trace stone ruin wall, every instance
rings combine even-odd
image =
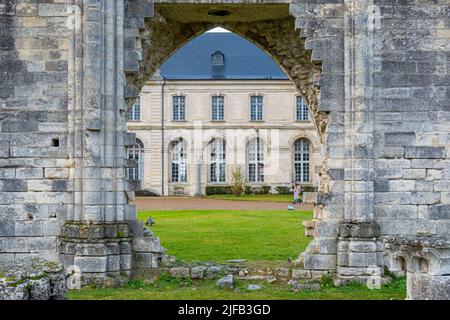
[[[261,46],[279,62],[310,103],[322,139],[325,162],[314,221],[310,224],[316,237],[297,262],[308,271],[339,273],[343,278],[376,275],[385,264],[394,269],[416,270],[414,257],[422,256],[432,266],[422,273],[436,276],[447,274],[448,262],[446,250],[438,238],[448,237],[450,230],[450,127],[450,4],[445,0],[364,0],[305,0],[289,5],[294,20],[279,21],[284,26],[295,24],[298,30],[279,40],[278,28],[268,33],[269,21],[250,26],[246,23],[223,25]],[[111,239],[110,243],[98,246],[85,244],[82,248],[61,249],[57,240],[63,229],[65,239],[81,236],[64,223],[83,218],[74,219],[81,183],[79,167],[86,165],[79,159],[76,141],[83,133],[77,129],[77,110],[72,107],[91,94],[95,105],[97,93],[82,87],[84,65],[74,63],[80,56],[79,47],[71,54],[77,23],[88,26],[88,20],[95,20],[102,9],[89,11],[83,19],[72,4],[94,8],[102,1],[89,0],[59,1],[35,1],[5,0],[0,6],[0,175],[0,260],[7,260],[33,255],[55,260],[61,254],[73,257],[84,250],[87,256],[116,256],[87,263],[86,267],[92,272],[130,271],[133,239],[126,226],[134,209],[125,205],[132,196],[132,186],[124,184],[115,196],[124,212],[112,231],[106,226],[87,230],[85,239],[98,237]],[[125,1],[124,6],[124,78],[118,69],[116,84],[124,90],[115,94],[117,98],[131,99],[137,95],[143,80],[176,48],[212,25],[191,25],[188,31],[173,23],[178,40],[166,39],[149,33],[160,25],[149,1]],[[411,245],[411,240],[403,239],[403,250],[396,249],[384,256],[381,235],[419,236],[430,240]],[[110,130],[123,134],[126,106],[119,105],[121,118],[111,127],[90,128],[90,135]],[[125,145],[134,140],[124,134],[120,145],[102,150],[104,156],[112,150],[123,150],[116,154],[124,157]],[[281,39],[290,45],[294,42],[299,51],[279,51]],[[127,162],[123,161],[110,168],[119,176]],[[301,67],[292,62],[301,57],[311,57]],[[97,170],[94,174],[101,172],[102,182],[107,184],[107,170]],[[398,248],[398,240],[387,240],[392,248]],[[406,262],[399,263],[399,251]],[[92,62],[99,58],[92,52]],[[93,205],[102,200],[92,198]],[[105,216],[95,222],[108,221]],[[148,261],[144,259],[143,265],[152,266]],[[291,41],[292,34],[300,37]],[[430,244],[434,252],[430,257]]]

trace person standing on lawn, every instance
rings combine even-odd
[[[295,184],[294,189],[294,200],[293,204],[301,203],[300,194],[301,190],[299,185],[297,184]]]

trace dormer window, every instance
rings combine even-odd
[[[225,57],[223,53],[219,51],[216,51],[216,52],[212,54],[212,77],[215,79],[224,79],[225,77]]]
[[[222,52],[218,51],[216,51],[212,56],[212,62],[213,66],[224,66],[224,54]]]

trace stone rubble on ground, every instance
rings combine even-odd
[[[64,299],[67,291],[67,277],[62,265],[39,258],[24,258],[16,260],[0,262],[0,300],[60,300]]]
[[[155,224],[155,222],[153,218],[152,217],[148,217],[145,224],[148,226],[151,226]]]
[[[263,288],[259,285],[253,284],[249,284],[247,288],[247,290],[254,291],[262,289]]]
[[[225,277],[220,279],[216,282],[217,286],[222,287],[229,287],[229,288],[233,287],[234,283],[234,276],[231,274],[230,274],[226,276]]]

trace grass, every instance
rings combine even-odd
[[[190,210],[176,210],[172,211],[140,212],[138,218],[145,221],[150,215],[157,222],[151,229],[161,240],[161,244],[168,249],[168,254],[173,255],[180,261],[222,261],[232,259],[246,259],[251,261],[260,260],[285,260],[289,257],[295,258],[304,250],[311,239],[304,236],[304,231],[301,222],[312,218],[312,211],[251,211]]]
[[[264,194],[246,195],[236,196],[232,194],[221,194],[217,195],[211,195],[207,196],[207,198],[216,199],[226,200],[243,201],[251,201],[274,202],[282,202],[291,203],[293,200],[293,195],[291,194],[284,194],[278,195]]]
[[[250,291],[246,290],[247,283],[237,280],[236,283],[239,293],[232,289],[216,287],[214,280],[204,280],[198,281],[187,279],[185,280],[173,278],[166,274],[154,282],[146,284],[143,280],[131,281],[126,287],[113,289],[87,288],[76,291],[69,291],[68,299],[83,300],[95,299],[100,300],[167,300],[171,299],[176,300],[228,300],[232,299],[239,300],[275,300],[279,299],[288,300],[378,300],[405,299],[405,278],[398,278],[387,285],[382,286],[381,290],[370,290],[364,285],[356,283],[352,283],[343,287],[324,287],[319,291],[314,292],[310,291],[294,292],[288,289],[285,284],[276,283],[270,284],[263,282],[259,282],[263,289],[256,291]],[[259,283],[254,281],[251,283]]]
[[[168,253],[175,256],[182,261],[221,261],[231,259],[247,259],[249,266],[261,266],[270,267],[278,265],[288,257],[295,257],[305,249],[310,240],[304,236],[301,221],[311,219],[312,212],[290,211],[267,211],[183,210],[173,211],[139,212],[139,219],[144,220],[151,215],[157,223],[151,228],[161,239],[162,245],[168,248]],[[150,280],[132,280],[123,288],[101,288],[89,287],[78,290],[71,290],[67,298],[77,300],[238,300],[378,300],[405,299],[405,278],[396,278],[389,284],[384,286],[379,290],[369,290],[365,285],[353,283],[344,287],[335,287],[323,280],[321,291],[292,292],[285,283],[276,282],[271,284],[263,281],[245,282],[241,280],[234,281],[237,290],[217,287],[216,280],[198,280],[174,278],[164,272],[159,278]],[[246,289],[249,283],[262,285],[262,290],[250,291]]]

